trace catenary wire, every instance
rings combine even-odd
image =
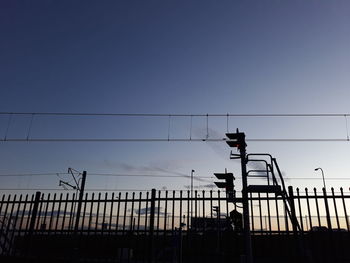
[[[205,138],[201,139],[173,138],[166,139],[168,138],[31,138],[27,139],[21,138],[12,138],[8,139],[0,139],[0,142],[215,142],[226,141],[226,138],[215,138],[209,139]],[[346,138],[247,138],[246,141],[249,142],[347,142],[350,140]]]
[[[151,113],[84,113],[62,112],[0,112],[0,115],[34,115],[65,116],[122,116],[145,117],[192,117],[228,117],[226,116],[233,117],[339,117],[350,116],[350,113],[297,113],[275,114],[255,114],[257,113],[249,114],[244,113],[238,114],[227,114],[229,113],[221,114],[173,114]]]

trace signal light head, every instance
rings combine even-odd
[[[245,138],[245,134],[243,133],[238,132],[236,133],[226,133],[226,135],[229,140],[226,141],[227,144],[231,147],[239,149],[239,150],[245,147],[246,147]]]

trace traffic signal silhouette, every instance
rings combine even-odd
[[[233,201],[234,197],[235,197],[234,184],[235,176],[234,178],[233,173],[229,173],[225,172],[226,173],[214,173],[215,177],[221,180],[225,180],[226,181],[214,182],[218,188],[225,188],[228,201]]]

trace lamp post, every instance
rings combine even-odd
[[[319,167],[320,168],[316,168],[315,171],[321,170],[323,182],[324,187],[326,190],[325,178],[324,177],[324,173],[323,169]]]
[[[326,213],[327,225],[329,230],[333,229],[332,228],[331,224],[329,208],[327,198],[326,190],[326,186],[325,182],[324,173],[323,169],[319,167],[320,168],[316,168],[315,171],[321,170],[322,174],[323,182],[324,186],[323,191],[325,206]]]

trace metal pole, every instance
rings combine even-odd
[[[320,168],[320,169],[322,173],[322,175],[324,187],[326,190],[325,178],[324,177],[324,173],[322,168]]]
[[[86,171],[83,171],[82,175],[82,179],[81,186],[79,190],[79,195],[78,206],[76,214],[75,231],[76,232],[78,231],[80,215],[82,206],[83,196],[85,187],[86,177]]]
[[[191,220],[192,222],[193,212],[193,199],[192,201],[193,197],[193,173],[196,171],[192,170],[191,171],[191,209],[190,207]]]
[[[250,226],[249,217],[249,203],[248,198],[247,183],[246,158],[246,151],[245,136],[243,133],[243,141],[241,146],[240,147],[241,171],[242,169],[242,200],[243,210],[244,230],[244,234],[246,259],[246,263],[253,263],[252,247],[251,240]]]
[[[322,175],[323,183],[324,188],[326,189],[326,187],[324,173],[323,169],[320,167],[318,168],[316,168],[315,171],[321,170]]]

